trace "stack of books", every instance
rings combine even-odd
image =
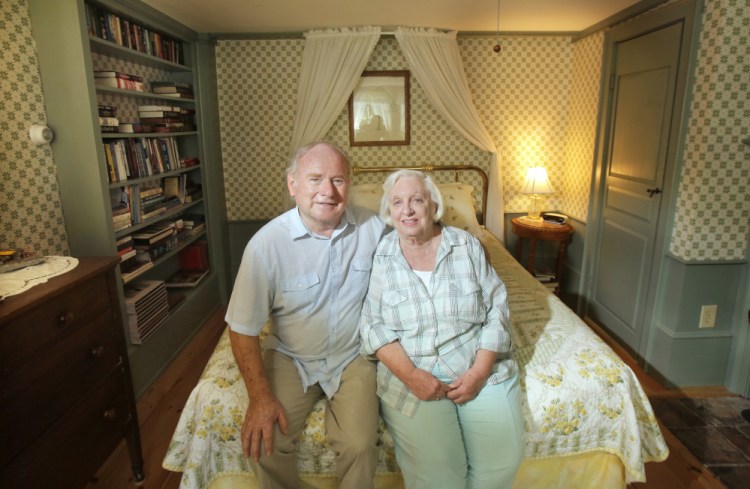
[[[156,94],[178,98],[194,99],[193,88],[191,84],[187,83],[172,81],[152,81],[151,86],[152,92]]]
[[[554,293],[559,286],[559,282],[558,282],[554,273],[548,270],[543,271],[536,271],[533,276],[540,282],[549,290]]]
[[[138,107],[139,120],[141,124],[148,125],[152,132],[176,132],[195,131],[195,126],[194,117],[195,113],[194,109],[189,109],[175,106],[163,105],[142,105]]]
[[[120,268],[123,279],[128,274],[138,268],[139,264],[135,259],[136,253],[132,236],[128,235],[117,239],[116,244],[118,253],[121,259]]]
[[[163,189],[158,185],[149,187],[142,184],[138,190],[138,222],[141,223],[147,220],[160,215],[166,212],[166,208],[163,202]]]
[[[98,108],[99,123],[101,128],[101,132],[106,133],[117,132],[119,127],[119,121],[116,117],[116,107],[107,105],[99,105]]]
[[[190,235],[196,235],[201,233],[205,231],[205,216],[198,214],[183,214],[182,219],[185,229],[186,233]]]
[[[169,315],[169,308],[165,283],[161,281],[141,281],[126,286],[124,291],[130,336],[132,344],[142,344],[147,338],[153,334]]]
[[[117,188],[110,191],[110,200],[113,224],[114,231],[118,231],[126,228],[132,225],[132,216],[129,199],[129,195],[126,188]]]
[[[136,252],[135,260],[143,262],[152,262],[167,253],[180,243],[184,236],[184,225],[181,219],[171,221],[161,221],[145,228],[132,235]]]
[[[118,71],[108,70],[103,71],[94,71],[95,84],[97,87],[108,88],[114,88],[141,92],[145,92],[145,86],[143,82],[143,78],[139,76]]]
[[[113,117],[103,117],[99,116],[99,123],[102,133],[114,133],[119,132],[119,126],[120,124],[118,119]]]

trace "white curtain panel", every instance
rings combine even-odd
[[[305,32],[305,44],[298,88],[297,107],[291,145],[291,152],[303,145],[322,138],[333,124],[341,112],[358,81],[380,36],[381,28],[376,25],[357,28],[347,28]]]
[[[473,102],[456,40],[456,32],[442,32],[432,29],[400,27],[396,29],[395,36],[404,54],[409,66],[430,100],[447,121],[463,136],[476,146],[491,153],[487,213],[484,217],[486,228],[502,241],[504,240],[504,215],[501,174],[499,170],[496,145],[482,122]]]

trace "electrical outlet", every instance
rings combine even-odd
[[[715,327],[717,312],[717,305],[703,305],[701,308],[701,312],[699,324],[699,328],[711,328]]]

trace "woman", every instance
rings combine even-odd
[[[480,242],[467,232],[439,224],[443,211],[442,196],[431,178],[418,171],[401,170],[389,175],[384,186],[379,215],[396,230],[382,238],[375,253],[369,288],[360,319],[363,352],[378,357],[378,392],[383,416],[394,439],[397,457],[407,489],[428,488],[510,488],[524,451],[523,428],[517,366],[512,357],[506,289],[488,262]]]

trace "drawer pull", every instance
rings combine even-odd
[[[103,345],[98,345],[91,350],[91,357],[94,358],[100,358],[103,356],[104,352],[105,349]]]
[[[103,413],[103,418],[107,421],[114,421],[117,419],[118,415],[116,408],[112,408],[107,410]]]
[[[59,317],[58,320],[60,324],[60,325],[64,325],[73,321],[74,317],[74,316],[73,312],[68,311],[66,312],[62,312]]]

